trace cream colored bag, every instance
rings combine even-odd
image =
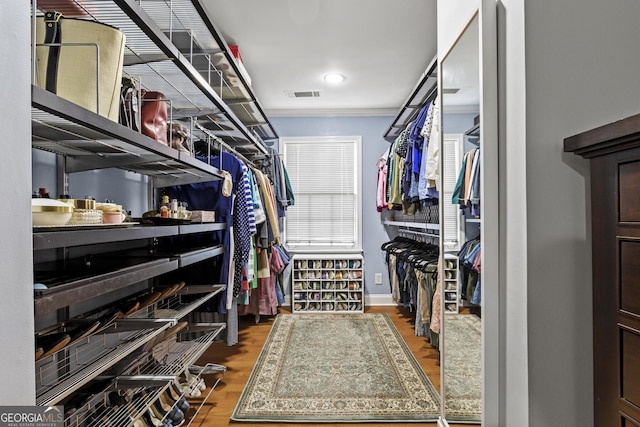
[[[125,40],[124,34],[116,28],[90,20],[66,18],[55,12],[47,12],[44,17],[39,17],[37,21],[36,36],[37,44],[36,53],[38,65],[38,86],[55,93],[59,96],[117,122],[119,114],[119,103]],[[61,43],[60,47],[39,46],[45,42],[45,36],[48,43]],[[96,62],[96,44],[99,48],[99,71]],[[97,87],[96,78],[99,82],[99,91]]]

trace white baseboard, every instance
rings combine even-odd
[[[439,418],[437,423],[438,427],[449,427],[449,425],[447,421],[442,419],[443,418]]]
[[[365,294],[365,306],[395,306],[399,304],[393,302],[391,294]]]
[[[395,306],[399,304],[393,302],[391,294],[365,294],[365,307],[370,306]],[[285,296],[285,301],[284,305],[291,307],[291,298],[290,294]]]

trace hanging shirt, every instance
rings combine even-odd
[[[287,170],[283,162],[282,166],[283,174],[284,174],[286,190],[288,206],[294,206],[295,204],[295,200],[294,193],[288,174]]]
[[[425,171],[428,182],[427,187],[436,189],[436,193],[440,191],[439,187],[440,183],[440,163],[439,159],[440,153],[440,116],[438,100],[436,97],[433,108],[434,112],[428,139],[429,141],[427,151],[424,162],[426,165]]]
[[[469,153],[465,153],[463,157],[463,162],[453,191],[451,203],[454,204],[460,204],[461,202],[464,183],[464,174],[469,157]]]
[[[258,186],[256,182],[255,174],[250,170],[249,172],[249,176],[251,188],[252,202],[253,204],[254,216],[256,224],[262,224],[266,219],[266,215],[264,211]]]
[[[378,170],[377,179],[376,206],[378,212],[382,212],[383,208],[387,206],[386,196],[387,161],[389,153],[387,149],[377,161],[376,166]]]
[[[241,168],[243,173],[241,179],[241,181],[239,185],[240,191],[245,199],[245,203],[249,228],[251,234],[255,234],[257,230],[256,227],[256,221],[254,211],[254,207],[252,194],[251,189],[251,184],[249,178],[249,169],[245,164],[241,162]]]
[[[262,172],[256,169],[255,174],[258,179],[260,189],[265,210],[267,214],[268,223],[270,231],[273,236],[273,241],[278,244],[280,243],[280,235],[274,197],[273,197],[271,184]]]
[[[394,206],[392,205],[402,205],[401,180],[401,171],[403,167],[404,160],[401,156],[397,154],[397,149],[390,155],[392,164],[389,175],[389,207],[391,210]]]
[[[171,187],[166,190],[170,197],[187,202],[192,209],[211,210],[216,211],[216,222],[227,223],[227,229],[211,233],[212,237],[216,244],[223,244],[226,248],[230,247],[232,238],[235,246],[233,253],[234,269],[236,274],[230,275],[229,266],[232,265],[230,251],[225,251],[222,256],[221,268],[220,272],[211,272],[217,276],[207,278],[220,283],[228,283],[233,292],[232,297],[237,296],[240,292],[242,284],[242,268],[246,267],[251,249],[251,229],[249,217],[249,209],[253,210],[251,198],[245,194],[243,179],[246,175],[246,165],[232,154],[223,152],[221,156],[212,156],[207,159],[200,158],[206,163],[219,166],[222,159],[222,170],[227,171],[231,177],[232,183],[231,194],[236,196],[235,204],[232,197],[224,197],[223,192],[223,181],[221,180]],[[228,279],[233,276],[232,282]]]

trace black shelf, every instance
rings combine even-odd
[[[172,323],[167,321],[142,321],[124,319],[118,321],[121,325],[130,324],[131,328],[124,328],[122,333],[106,333],[90,337],[69,349],[64,349],[52,357],[43,359],[36,362],[37,368],[36,379],[39,386],[36,395],[36,404],[40,406],[48,406],[56,404],[94,379],[103,372],[111,367],[169,328]],[[58,363],[70,364],[75,361],[69,372],[59,375],[57,367]]]
[[[123,374],[114,378],[105,389],[98,391],[80,408],[65,420],[65,426],[72,427],[84,426],[89,427],[103,427],[105,418],[109,420],[109,425],[118,426],[131,426],[131,418],[136,418],[147,411],[167,388],[172,381],[177,381],[183,371],[197,361],[211,345],[219,334],[226,329],[226,324],[210,324],[208,333],[193,340],[172,342],[168,343],[166,355],[161,364],[151,357],[139,358]],[[129,405],[109,406],[100,418],[91,420],[87,417],[106,401],[108,393],[114,390],[138,390],[146,386],[146,397],[141,397],[135,393],[129,391],[130,401]],[[190,418],[194,419],[202,408],[201,404],[194,412],[189,414]],[[218,379],[211,387],[210,394],[218,383]],[[201,374],[193,374],[193,377],[201,378]]]
[[[476,136],[474,137],[480,136],[480,125],[481,124],[477,123],[465,132],[464,135],[469,136]]]
[[[199,223],[193,224],[179,226],[179,234],[184,235],[198,233],[213,231],[225,230],[227,227],[227,223]]]
[[[117,320],[111,326],[96,334],[91,335],[47,357],[36,362],[38,387],[37,396],[38,402],[49,405],[56,404],[96,377],[103,371],[126,359],[130,355],[139,353],[139,348],[192,312],[227,288],[223,285],[203,285],[186,287],[178,294],[137,312],[124,319]],[[155,375],[168,375],[175,376],[196,360],[208,346],[181,347],[184,353],[177,355],[175,362],[161,372],[157,371]],[[211,340],[225,328],[226,324],[212,324]],[[192,295],[203,294],[199,299],[184,303],[179,295]],[[68,365],[68,371],[59,371],[59,363]],[[184,332],[190,331],[188,326]],[[202,341],[197,339],[194,343]]]
[[[58,309],[101,296],[114,291],[128,287],[134,284],[175,270],[179,268],[179,260],[165,257],[152,259],[131,266],[118,268],[110,272],[80,278],[75,280],[71,279],[61,284],[57,284],[44,291],[37,291],[38,296],[34,300],[35,317],[54,312]]]
[[[185,249],[171,253],[151,253],[146,249],[137,249],[109,254],[96,255],[89,258],[89,264],[84,258],[68,260],[64,262],[52,262],[37,264],[35,270],[36,280],[47,285],[49,289],[36,291],[34,303],[36,316],[41,315],[127,287],[134,284],[223,254],[225,249],[223,244],[204,248]]]
[[[174,0],[170,11],[167,2],[142,2],[141,7],[202,76],[247,128],[256,132],[257,136],[263,140],[277,139],[278,135],[266,116],[249,83],[240,70],[227,44],[211,21],[201,0]],[[168,16],[173,16],[173,21],[169,21]]]
[[[218,245],[213,247],[191,251],[177,256],[179,263],[179,268],[185,267],[207,259],[209,259],[217,256],[223,254],[225,249],[223,245]]]
[[[384,134],[384,139],[390,142],[394,142],[395,140],[410,122],[414,120],[422,107],[437,96],[437,58],[434,58],[427,67],[416,85],[392,123]]]
[[[170,102],[169,120],[207,129],[207,141],[217,140],[246,158],[268,154],[262,141],[278,137],[248,84],[240,72],[226,44],[209,20],[200,0],[145,1],[131,0],[69,0],[86,12],[84,17],[121,29],[126,38],[123,73],[139,79],[143,88],[162,92]],[[34,278],[50,287],[34,292],[34,319],[48,322],[47,329],[70,320],[74,311],[94,316],[93,310],[118,298],[129,298],[139,292],[152,290],[156,285],[151,280],[184,267],[223,255],[226,249],[223,245],[196,246],[199,239],[182,237],[227,230],[227,223],[165,225],[128,224],[91,226],[37,227],[33,229],[33,249],[44,262],[34,264]],[[32,85],[32,147],[62,156],[60,171],[66,174],[100,169],[115,168],[147,176],[153,189],[222,179],[220,170],[38,87]],[[122,319],[36,363],[36,401],[40,406],[57,404],[89,383],[121,368],[117,365],[146,350],[145,345],[199,306],[225,290],[225,285],[188,285],[177,293],[134,313],[143,317]],[[177,374],[198,358],[225,325],[196,324],[189,326],[188,332],[214,329],[206,338],[196,342],[193,348],[181,344],[172,367]],[[213,56],[222,73],[222,81],[217,73],[208,74],[190,54],[195,45],[203,55]],[[163,241],[152,247],[150,239],[179,237]],[[83,255],[88,249],[96,254]]]
[[[113,255],[97,255],[91,258],[91,263],[87,266],[83,263],[83,259],[68,260],[63,263],[57,262],[44,263],[36,265],[35,277],[37,281],[45,284],[50,287],[46,290],[36,291],[34,306],[36,316],[40,316],[77,303],[98,297],[105,294],[125,288],[139,282],[215,257],[224,253],[223,244],[205,248],[189,249],[171,254],[161,253],[151,254],[146,250],[136,250],[123,252]]]
[[[480,124],[478,119],[478,123],[476,123],[463,134],[468,137],[467,140],[471,143],[478,146],[480,145]]]
[[[64,227],[54,228],[35,228],[33,234],[33,250],[39,250],[106,243],[120,242],[143,239],[176,236],[223,230],[227,227],[225,223],[204,223],[198,224],[163,226],[139,225],[128,227],[115,227],[111,228],[86,226],[69,230]]]
[[[179,152],[152,139],[64,99],[48,91],[32,86],[32,147],[66,156],[65,171],[69,173],[114,167],[139,173],[149,176],[157,188],[177,185],[218,180],[222,177],[218,169],[193,158],[185,159],[179,157]]]
[[[223,71],[223,76],[231,75],[233,79],[240,81],[236,88],[227,77],[227,91],[223,86],[222,98],[243,122],[247,126],[258,133],[263,140],[273,140],[278,138],[278,134],[269,121],[263,109],[249,84],[241,72],[227,44],[209,18],[203,6],[203,0],[191,0],[199,18],[209,31],[210,35],[221,50],[218,54],[215,49],[203,50],[204,53],[212,54],[220,58],[217,64]],[[251,111],[245,106],[249,104]],[[195,14],[188,13],[192,18]],[[180,49],[184,54],[187,50]]]
[[[190,0],[175,0],[171,2],[143,2],[139,4],[134,0],[73,0],[87,12],[86,17],[116,27],[125,34],[126,42],[123,73],[140,78],[145,89],[161,91],[171,102],[172,119],[194,119],[202,122],[227,144],[239,152],[246,155],[266,154],[266,149],[257,134],[246,128],[266,121],[265,117],[254,119],[246,126],[243,122],[215,90],[212,85],[189,61],[185,55],[187,51],[183,52],[172,42],[173,34],[188,32],[201,41],[206,38],[214,40],[209,30],[214,28],[205,24],[203,18]],[[215,47],[215,51],[221,51],[228,46],[214,46],[209,42],[207,48]],[[245,98],[252,102],[254,97]]]

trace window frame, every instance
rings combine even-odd
[[[330,136],[284,137],[279,137],[279,153],[285,165],[287,164],[287,152],[286,148],[287,144],[294,143],[312,144],[316,145],[326,143],[345,143],[354,144],[356,152],[355,155],[356,162],[354,171],[356,183],[355,188],[356,193],[355,198],[355,204],[354,221],[356,225],[356,240],[352,247],[338,245],[332,246],[317,245],[289,247],[286,234],[286,225],[287,217],[284,218],[284,226],[281,231],[283,243],[287,249],[297,253],[362,253],[362,208],[363,200],[362,153],[362,136],[354,135],[348,135],[346,136]],[[291,183],[295,193],[295,183]],[[288,209],[296,209],[295,205]]]

